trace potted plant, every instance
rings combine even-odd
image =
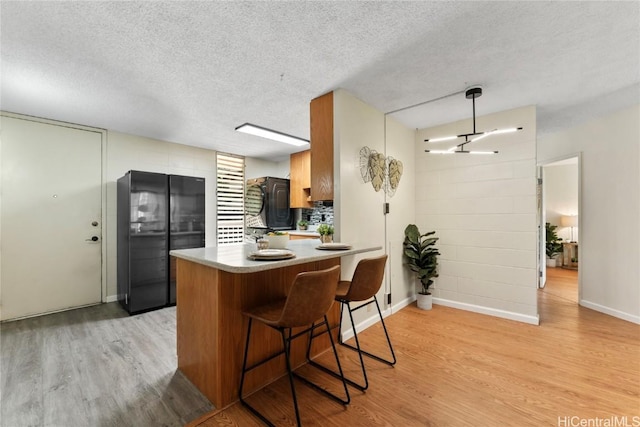
[[[301,220],[297,222],[297,224],[299,228],[299,230],[307,230],[308,226],[308,221],[304,220]]]
[[[320,235],[320,240],[321,238],[322,243],[331,243],[333,239],[334,229],[334,227],[330,225],[326,224],[320,224],[317,229],[317,231]]]
[[[269,232],[265,237],[268,242],[268,249],[284,249],[286,248],[290,238],[288,232],[278,231]]]
[[[407,264],[411,270],[417,274],[417,278],[420,280],[422,289],[417,295],[418,307],[427,310],[432,308],[432,296],[428,288],[434,283],[433,278],[439,277],[437,271],[439,251],[434,247],[439,237],[431,237],[436,233],[433,231],[421,234],[417,226],[413,224],[409,224],[404,231],[405,237],[403,244],[404,248],[404,255],[407,260]]]
[[[562,243],[561,244],[562,239],[558,237],[556,232],[557,226],[555,225],[551,225],[548,221],[545,225],[546,237],[546,245],[547,267],[557,267],[557,255],[562,252],[563,248]]]

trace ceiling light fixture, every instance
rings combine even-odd
[[[496,154],[499,152],[497,151],[472,151],[464,150],[461,148],[458,150],[425,150],[425,152],[433,154],[470,154],[481,155]]]
[[[254,135],[281,142],[297,146],[302,146],[310,143],[309,141],[304,139],[273,130],[248,123],[246,123],[235,128],[236,131]]]
[[[464,134],[427,139],[423,140],[430,143],[446,141],[464,137],[464,142],[461,143],[447,150],[425,150],[425,152],[435,154],[452,154],[456,153],[469,154],[497,154],[499,151],[469,151],[464,149],[464,146],[469,143],[478,141],[491,135],[515,132],[523,129],[522,127],[501,129],[495,129],[490,131],[478,132],[476,130],[475,99],[482,95],[482,87],[473,87],[465,91],[465,97],[468,99],[472,99],[473,111],[473,132]]]

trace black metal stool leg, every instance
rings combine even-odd
[[[359,346],[355,347],[349,344],[345,343],[341,343],[342,345],[359,352],[369,357],[391,366],[395,365],[396,361],[396,357],[390,339],[378,302],[376,297],[374,296],[372,301],[360,306],[353,310],[349,308],[350,316],[352,311],[354,311],[367,305],[374,302],[376,306],[381,322],[389,348],[392,358],[392,360],[385,359],[361,349]],[[356,335],[355,330],[355,326],[352,325],[354,330],[354,336]],[[357,339],[355,344],[358,344]]]
[[[341,301],[340,322],[338,326],[339,342],[341,345],[358,352],[361,368],[364,380],[364,384],[360,384],[351,379],[345,377],[346,382],[359,390],[364,391],[368,388],[368,379],[364,362],[363,355],[365,355],[393,367],[396,362],[396,358],[384,320],[376,297],[374,296],[369,302],[352,309],[349,302]],[[387,360],[364,350],[360,347],[359,339],[357,333],[352,313],[357,310],[371,303],[375,303],[383,328],[392,358],[392,360]],[[341,329],[344,307],[346,304],[356,344],[356,346],[346,343],[342,340]],[[341,380],[341,376],[336,372],[316,362],[309,360],[311,364]],[[307,352],[307,358],[309,359],[309,352]],[[312,343],[309,342],[309,349]]]
[[[392,357],[392,361],[388,361],[372,354],[364,352],[370,357],[372,357],[384,363],[388,364],[392,366],[397,362],[396,358],[391,341],[380,309],[379,304],[376,297],[374,295],[374,300],[380,317],[383,328]]]
[[[368,387],[368,379],[361,350],[353,317],[351,308],[349,303],[347,301],[347,306],[349,315],[356,344],[362,372],[364,380],[364,385],[359,384],[349,379],[350,384],[362,391],[365,391]],[[351,348],[353,348],[350,344],[342,343],[342,345]]]
[[[345,404],[348,404],[350,401],[350,397],[347,385],[347,381],[344,375],[335,344],[333,338],[329,324],[327,316],[325,314],[324,318],[326,327],[330,340],[335,359],[338,367],[340,377],[341,377],[345,394],[347,398]]]
[[[338,379],[343,380],[350,385],[364,392],[368,387],[368,382],[362,356],[359,352],[360,364],[365,381],[364,385],[358,383],[344,376],[340,365],[340,371],[339,373],[319,363],[314,361],[307,357],[309,363],[314,366]],[[355,335],[355,328],[353,319],[349,305],[347,305],[357,345],[358,343],[358,338],[356,333]],[[330,328],[327,323],[327,331],[322,331],[318,336],[328,332],[331,335]],[[351,348],[353,347],[346,343],[340,342],[341,345]],[[333,337],[331,336],[331,341],[333,345]],[[340,334],[340,329],[338,333]]]
[[[246,371],[247,372],[253,368],[246,369],[248,368],[246,366],[247,362],[249,345],[253,318],[249,318],[249,321],[247,331],[247,337],[245,347],[245,351],[243,359],[243,363],[242,372],[239,390],[239,399],[242,405],[248,408],[252,413],[263,421],[267,425],[271,427],[275,427],[273,423],[272,423],[265,417],[256,409],[243,399],[243,388]]]
[[[286,337],[284,329],[280,330],[283,342],[285,354],[286,366],[289,379],[292,396],[295,412],[297,424],[299,426],[301,426],[301,422],[300,418],[298,405],[294,382],[294,375],[291,368],[290,359],[291,328],[289,331],[289,338]]]
[[[239,400],[244,403],[242,395],[244,382],[246,371],[246,365],[247,361],[250,338],[252,323],[253,318],[249,318],[248,322],[247,335],[243,360],[242,372],[240,384],[239,389]]]
[[[340,317],[338,325],[338,336],[339,344],[343,344],[343,341],[341,331],[341,327],[343,318],[344,306],[344,302],[341,301],[340,304]]]
[[[331,328],[329,324],[326,314],[322,323],[318,325],[312,324],[310,331],[309,344],[308,342],[306,357],[309,364],[341,380],[345,391],[345,400],[319,386],[301,375],[294,372],[293,375],[318,391],[326,395],[336,401],[345,405],[350,404],[350,396],[346,384],[347,380],[344,376],[333,338],[331,334]],[[330,336],[330,341],[336,362],[340,373],[337,373],[312,360],[310,357],[311,342],[316,335],[313,334],[314,329],[322,324],[326,325],[326,330],[317,335],[318,336],[328,332]]]
[[[294,377],[299,379],[315,389],[340,403],[345,404],[350,404],[350,397],[347,386],[347,381],[344,377],[333,338],[330,333],[331,330],[327,318],[325,314],[324,321],[318,325],[313,324],[309,329],[311,335],[307,349],[307,359],[309,363],[315,366],[315,362],[310,360],[309,356],[314,329],[325,324],[327,330],[321,333],[329,332],[331,345],[340,374],[339,375],[323,367],[319,366],[322,369],[342,380],[346,398],[344,399],[328,391],[293,371],[291,367],[290,355],[291,343],[294,339],[304,334],[308,331],[306,330],[292,336],[292,328],[273,328],[280,332],[283,344],[283,350],[262,360],[247,368],[248,353],[252,323],[252,318],[249,319],[247,338],[243,363],[239,392],[239,399],[243,405],[267,425],[273,427],[274,425],[265,416],[243,399],[243,389],[246,371],[247,372],[267,362],[284,353],[286,364],[287,374],[289,381],[295,413],[297,425],[301,426],[299,409],[294,381]]]

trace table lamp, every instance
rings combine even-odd
[[[573,228],[578,226],[578,216],[576,215],[569,215],[567,216],[562,216],[561,219],[561,225],[564,227],[570,227],[571,231],[571,242],[573,242],[574,241],[573,236]]]

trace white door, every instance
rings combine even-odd
[[[544,194],[544,168],[538,165],[537,170],[537,206],[538,228],[538,240],[539,244],[538,253],[538,288],[544,288],[546,281],[546,230],[545,226],[546,220],[546,214]]]
[[[0,120],[1,175],[0,260],[0,319],[4,320],[50,312],[101,302],[101,248],[102,244],[101,191],[101,133],[22,119],[2,116]]]

